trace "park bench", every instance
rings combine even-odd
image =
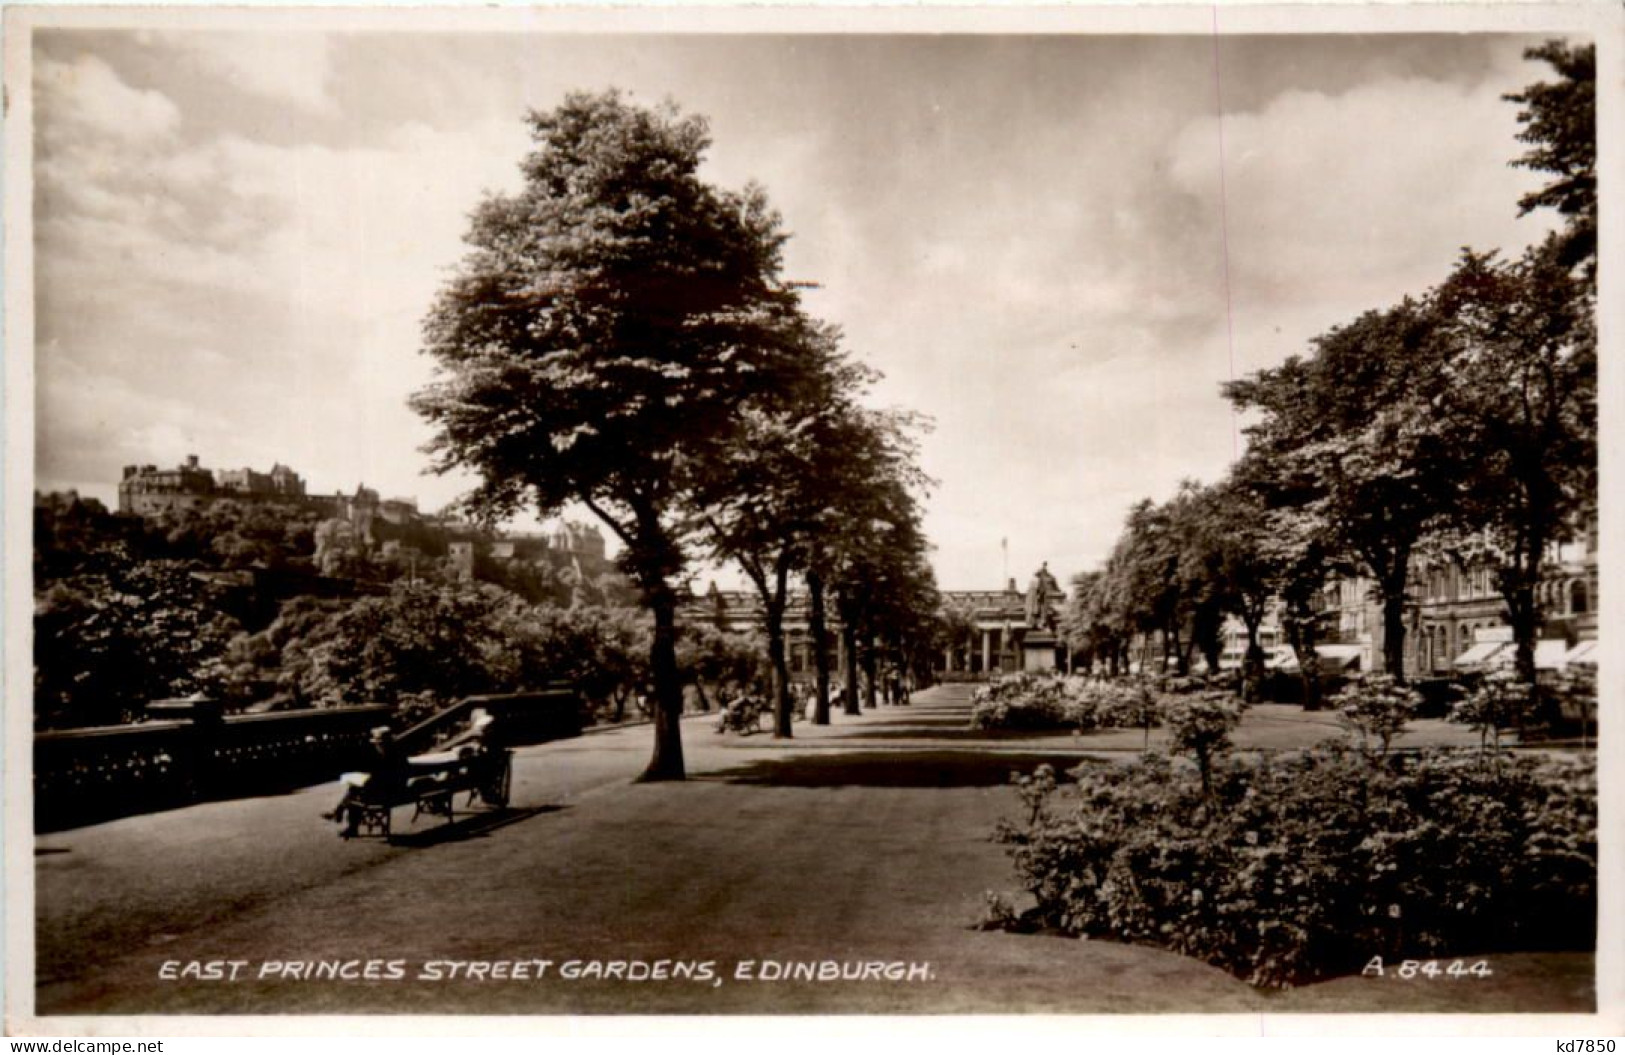
[[[397,763],[383,763],[370,772],[346,772],[341,779],[348,787],[346,797],[335,812],[344,825],[340,836],[348,838],[372,835],[390,839],[394,809],[412,805],[414,821],[423,814],[454,820],[457,795],[467,793],[466,808],[478,803],[498,810],[508,804],[511,786],[512,751],[488,743],[485,734],[491,718],[484,716],[476,721],[470,737],[451,748],[412,756]]]

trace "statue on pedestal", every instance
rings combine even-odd
[[[1025,612],[1025,622],[1030,630],[1053,630],[1057,621],[1052,605],[1062,596],[1059,585],[1047,568],[1047,560],[1034,575],[1027,590]]]

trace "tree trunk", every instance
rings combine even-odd
[[[823,580],[817,573],[809,572],[806,577],[809,594],[809,627],[812,641],[816,686],[814,725],[830,725],[830,660],[828,646],[828,633]]]
[[[1193,620],[1192,638],[1200,652],[1209,675],[1219,675],[1223,644],[1222,637],[1223,621],[1222,610],[1210,601],[1199,606]]]
[[[1536,645],[1543,621],[1537,593],[1547,533],[1537,524],[1532,527],[1528,541],[1521,552],[1515,551],[1510,589],[1503,589],[1503,596],[1508,608],[1508,622],[1513,631],[1515,646],[1515,665],[1518,679],[1530,687],[1532,693],[1537,691]]]
[[[1204,639],[1201,649],[1203,660],[1209,675],[1218,675],[1221,669],[1222,649],[1222,643],[1215,637],[1214,639]]]
[[[662,584],[645,590],[654,619],[654,630],[650,658],[655,694],[653,722],[655,733],[654,754],[639,780],[645,782],[686,779],[681,737],[682,684],[676,658],[676,596],[669,586]]]
[[[1175,622],[1170,637],[1165,634],[1165,651],[1164,672],[1166,672],[1166,659],[1170,647],[1175,666],[1175,674],[1180,677],[1186,677],[1189,672],[1189,665],[1188,654],[1180,632],[1180,626]]]
[[[1303,709],[1307,711],[1320,710],[1323,688],[1313,613],[1289,615],[1282,621],[1299,666]]]
[[[1243,617],[1247,638],[1246,650],[1243,660],[1243,698],[1247,703],[1256,702],[1261,698],[1265,659],[1263,651],[1258,639],[1262,619],[1259,614],[1247,613]]]
[[[843,693],[843,712],[851,716],[861,714],[858,696],[858,663],[855,630],[849,620],[843,619],[842,635],[845,651],[845,685]]]
[[[1404,646],[1406,630],[1404,622],[1405,601],[1402,579],[1399,586],[1392,594],[1385,586],[1382,603],[1383,615],[1383,651],[1385,672],[1391,674],[1399,684],[1405,682]]]
[[[866,683],[864,689],[864,708],[873,709],[877,706],[876,694],[877,690],[876,682],[877,668],[875,643],[873,638],[867,638],[864,643],[862,658],[863,671]]]
[[[770,663],[775,738],[788,738],[792,736],[792,704],[789,689],[789,678],[781,611],[766,613],[767,652]]]

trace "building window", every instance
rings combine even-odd
[[[1575,580],[1570,587],[1569,596],[1569,612],[1573,615],[1582,615],[1588,613],[1588,604],[1589,600],[1587,586],[1584,580]]]

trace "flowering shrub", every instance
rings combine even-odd
[[[1157,724],[1161,710],[1159,700],[1146,683],[1135,681],[1106,681],[1056,675],[1022,674],[999,677],[973,692],[971,724],[978,729],[1073,729],[1086,731],[1098,728],[1150,728]]]
[[[1027,674],[1016,674],[996,678],[973,692],[971,722],[973,727],[981,729],[1054,729],[1067,727],[1068,721],[1061,680],[1057,677],[1043,677]]]
[[[1591,757],[1508,757],[1495,764],[1479,750],[1442,750],[1397,756],[1378,766],[1365,754],[1335,744],[1246,765],[1215,755],[1209,790],[1185,761],[1152,754],[1125,765],[1094,762],[1071,772],[1076,784],[1061,785],[1047,766],[1016,783],[1027,816],[997,830],[1036,906],[1015,929],[1050,929],[1158,945],[1214,963],[1259,986],[1287,986],[1355,970],[1372,957],[1438,956],[1529,948],[1593,949],[1596,899],[1596,774]]]
[[[1145,734],[1145,745],[1149,747],[1149,731],[1163,722],[1165,708],[1163,701],[1147,681],[1137,679],[1091,683],[1091,689],[1095,693],[1094,712],[1097,726],[1111,728],[1141,728]]]
[[[1198,695],[1179,698],[1168,707],[1168,720],[1174,749],[1191,755],[1196,762],[1204,791],[1210,790],[1214,758],[1232,746],[1230,737],[1240,720],[1240,708],[1233,697],[1224,692],[1204,692]]]
[[[1500,733],[1503,728],[1521,725],[1533,710],[1533,700],[1528,686],[1511,671],[1496,671],[1486,676],[1471,694],[1451,709],[1450,720],[1468,725],[1480,734],[1482,748],[1492,738],[1496,747],[1500,747]]]
[[[1178,695],[1221,691],[1239,695],[1243,680],[1240,671],[1231,670],[1214,673],[1163,676],[1157,680],[1157,688],[1165,694]]]
[[[1399,683],[1390,674],[1371,674],[1357,677],[1330,699],[1331,705],[1339,711],[1339,723],[1358,739],[1364,748],[1382,756],[1387,754],[1392,741],[1416,715],[1422,702],[1422,694]]]

